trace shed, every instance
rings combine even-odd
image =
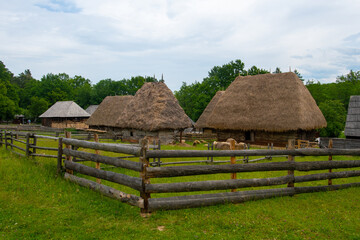
[[[146,136],[152,139],[159,139],[163,143],[168,143],[173,142],[176,136],[176,131],[181,131],[192,126],[190,119],[186,114],[169,88],[162,82],[148,82],[143,85],[142,88],[137,91],[133,99],[129,103],[117,121],[116,126],[121,129],[127,129],[130,131],[126,133],[124,131],[124,136],[132,139],[139,139]]]
[[[295,73],[289,72],[288,73],[266,74],[251,76],[240,76],[235,79],[220,98],[206,122],[208,128],[217,129],[218,140],[225,140],[231,137],[239,141],[261,144],[265,144],[272,143],[283,146],[286,144],[288,139],[314,140],[316,136],[316,129],[326,127],[327,123],[322,113],[308,90]]]
[[[105,130],[107,131],[112,130],[113,132],[117,120],[123,112],[128,103],[130,102],[133,96],[128,95],[126,96],[107,96],[101,103],[96,110],[86,122],[90,128],[94,129]]]
[[[47,110],[43,114],[39,116],[42,120],[42,125],[44,126],[56,128],[88,128],[88,125],[84,122],[91,116],[86,111],[73,101],[58,101]]]
[[[91,115],[95,112],[99,105],[91,105],[84,110],[87,112]]]
[[[353,139],[360,139],[360,96],[351,96],[350,99],[348,107],[348,111],[346,121],[344,135],[345,133],[346,138]]]

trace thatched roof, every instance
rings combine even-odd
[[[237,77],[231,85],[227,89],[224,95],[220,98],[213,111],[206,122],[211,128],[227,130],[262,130],[272,132],[282,132],[301,129],[304,130],[309,130],[326,127],[327,123],[322,113],[308,90],[294,72],[290,73],[268,74],[241,77]]]
[[[195,125],[195,128],[206,128],[207,126],[206,122],[216,105],[220,98],[225,92],[226,91],[218,91],[212,99],[204,110],[203,112],[197,121]]]
[[[91,105],[87,108],[86,109],[85,111],[89,113],[91,116],[93,114],[98,107],[100,105]]]
[[[360,96],[351,96],[350,98],[346,122],[345,129],[344,133],[346,137],[360,137]]]
[[[46,111],[41,115],[38,117],[43,118],[56,118],[58,117],[63,118],[84,117],[90,117],[90,114],[88,113],[82,108],[79,105],[72,101],[58,101],[53,105]]]
[[[117,122],[117,126],[123,128],[129,128],[147,131],[155,131],[167,129],[184,129],[192,126],[191,122],[189,118],[181,107],[171,91],[163,82],[150,82],[144,84],[141,89],[138,90],[133,99],[128,105],[123,113],[119,118]]]
[[[87,121],[87,124],[93,126],[115,126],[117,120],[124,110],[124,109],[134,96],[107,96],[101,103],[96,110]]]

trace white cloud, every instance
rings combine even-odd
[[[17,74],[29,67],[37,79],[50,72],[65,72],[71,75],[81,75],[88,78],[95,83],[101,79],[110,78],[116,80],[137,75],[153,75],[160,76],[164,73],[166,83],[174,90],[178,89],[183,81],[190,83],[196,80],[201,81],[213,66],[224,64],[232,60],[241,59],[249,68],[253,65],[267,69],[279,67],[286,72],[289,67],[298,69],[305,78],[320,80],[326,82],[335,81],[336,76],[347,73],[350,69],[359,70],[360,60],[359,48],[360,2],[348,0],[339,2],[322,0],[314,1],[256,0],[252,1],[216,0],[185,0],[181,1],[167,0],[139,1],[123,0],[119,1],[111,0],[98,1],[94,0],[37,0],[31,1],[15,0],[5,2],[0,10],[0,53],[1,59],[11,71]]]

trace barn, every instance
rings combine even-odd
[[[73,101],[58,101],[53,105],[46,111],[38,117],[42,119],[42,125],[45,126],[55,128],[88,128],[88,125],[85,123],[90,116],[86,111]]]
[[[202,131],[205,137],[205,135],[208,135],[213,134],[214,129],[209,128],[206,122],[216,105],[220,98],[225,92],[226,91],[218,91],[214,96],[198,119],[195,124],[195,128]]]
[[[173,142],[177,133],[192,126],[190,119],[186,114],[169,88],[162,82],[148,82],[143,85],[141,89],[138,90],[133,98],[126,107],[121,115],[118,119],[116,125],[120,129],[128,129],[128,131],[123,131],[123,138],[135,140],[136,139],[140,139],[146,136],[151,139],[158,140],[165,144]]]
[[[327,123],[322,113],[308,90],[295,73],[289,72],[288,73],[266,74],[251,76],[240,76],[235,79],[218,101],[212,112],[207,119],[206,124],[208,128],[216,129],[218,140],[222,141],[231,138],[241,141],[258,144],[262,144],[275,143],[273,145],[284,146],[289,139],[315,140],[317,129],[326,127]]]
[[[360,96],[351,96],[350,99],[348,107],[348,111],[346,121],[345,129],[344,133],[347,139],[360,139]]]
[[[109,131],[114,131],[116,124],[117,119],[118,119],[124,110],[127,105],[131,100],[133,96],[128,95],[126,96],[107,96],[101,103],[96,110],[86,122],[89,126],[89,128],[94,129]]]

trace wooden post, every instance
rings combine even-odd
[[[328,147],[329,149],[333,147],[333,143],[332,139],[329,139],[329,143]],[[330,161],[334,160],[333,159],[332,155],[329,155],[328,160]],[[328,179],[328,185],[332,185],[332,179]],[[333,172],[332,171],[332,169],[329,169],[329,173]]]
[[[30,133],[27,133],[26,136],[26,149],[25,153],[26,157],[29,157],[30,155],[29,148],[30,148],[29,144],[30,146]]]
[[[10,133],[11,146],[11,150],[13,150],[13,134],[11,131]]]
[[[31,137],[33,139],[33,143],[32,146],[33,144],[32,153],[35,154],[36,154],[36,148],[37,142],[37,138],[33,133]]]
[[[5,147],[7,150],[8,146],[7,138],[8,134],[7,131],[5,130],[4,134],[5,138]]]
[[[94,133],[94,138],[95,142],[99,142],[99,138],[97,133]],[[100,169],[100,163],[98,162],[94,163],[96,164],[96,169]],[[96,177],[96,182],[99,184],[101,184],[101,179],[97,178]],[[99,154],[98,155],[100,154],[100,150],[95,150],[95,154]]]
[[[230,150],[235,150],[235,141],[233,138],[230,142]],[[236,157],[234,156],[232,156],[230,160],[231,164],[236,164]],[[231,179],[235,179],[237,178],[236,173],[231,173]],[[231,192],[236,192],[236,189],[231,189]]]
[[[71,138],[71,132],[65,131],[65,137],[67,138]],[[66,155],[66,160],[68,161],[72,161],[72,157],[68,155]],[[73,174],[73,170],[67,170],[65,171],[69,173],[69,174]],[[71,145],[67,144],[66,145],[65,147],[71,150]]]
[[[3,132],[4,131],[0,130],[0,147],[2,147],[3,143]]]
[[[145,138],[140,141],[141,146],[141,150],[140,163],[142,163],[142,171],[140,172],[140,176],[142,179],[142,190],[140,193],[140,197],[143,198],[144,202],[144,208],[141,209],[141,216],[145,217],[149,216],[150,212],[148,206],[148,201],[151,196],[150,193],[146,193],[145,190],[145,184],[150,184],[150,178],[147,177],[147,167],[149,167],[149,160],[150,159],[146,158],[146,152],[148,149],[148,139]]]
[[[181,129],[180,131],[180,143],[182,143],[182,135],[183,131]]]
[[[292,150],[295,149],[295,139],[289,139],[288,142],[288,150]],[[293,162],[295,159],[295,157],[291,155],[288,155],[288,160],[289,162]],[[290,181],[287,186],[288,187],[294,187],[294,181]],[[294,176],[294,170],[288,170],[288,175],[290,175]]]
[[[59,175],[62,171],[62,163],[63,147],[62,138],[59,138],[58,141],[59,141],[58,144],[58,151],[57,166],[57,175]]]

